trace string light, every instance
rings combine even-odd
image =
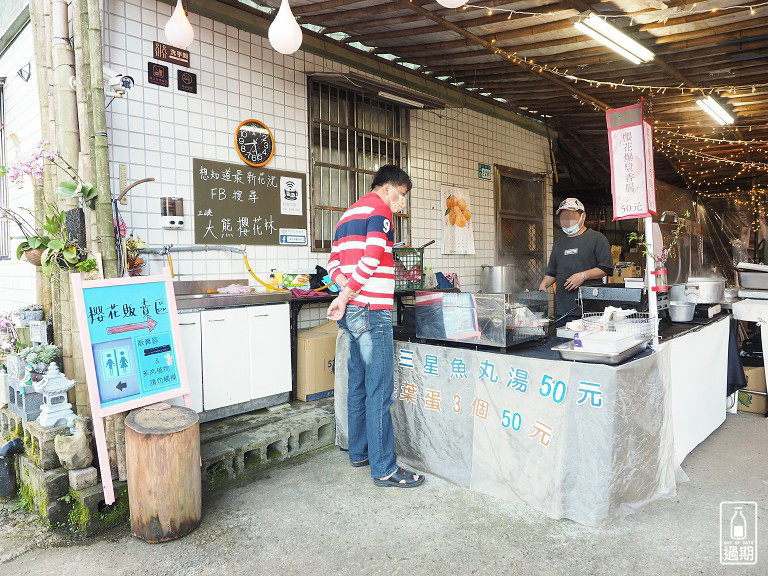
[[[665,141],[661,139],[657,139],[657,141],[681,153],[695,157],[708,160],[712,162],[749,167],[761,170],[768,170],[768,163],[762,162],[757,162],[734,160],[733,155],[725,156],[717,156],[701,152],[677,145],[669,141]]]
[[[658,152],[672,160],[674,155],[678,161],[673,163],[688,186],[697,189],[740,179],[763,177],[767,174],[751,175],[744,171],[768,171],[768,162],[760,162],[738,159],[736,155],[716,155],[680,146],[676,142],[687,140],[717,144],[727,144],[745,147],[768,143],[768,141],[743,139],[739,130],[751,132],[753,128],[765,128],[768,124],[709,127],[696,123],[680,124],[654,120],[655,130],[667,136],[658,136],[655,140],[659,143]],[[673,85],[631,84],[623,79],[619,82],[583,77],[550,65],[536,63],[533,58],[523,57],[498,47],[496,36],[485,44],[491,52],[519,66],[537,73],[547,73],[570,81],[577,85],[581,82],[593,88],[606,87],[613,90],[626,89],[642,93],[649,92],[653,95],[665,95],[670,91],[674,94],[706,97],[714,94],[748,92],[753,94],[759,89],[768,88],[768,82],[740,85],[715,85],[704,87],[688,87],[683,84]],[[489,8],[466,3],[461,9],[483,9],[491,17],[494,12],[507,14],[508,21],[514,14],[534,17],[555,15],[559,12],[544,13],[495,7]],[[707,174],[715,174],[714,170],[689,169],[683,164],[692,163],[703,167],[706,161],[706,166],[721,164],[740,168],[737,173],[715,181],[706,179]],[[603,113],[605,108],[585,95],[572,94],[582,107],[588,105],[598,112]],[[749,9],[751,14],[755,14],[755,8],[766,6],[768,1],[755,5],[740,5],[721,8],[723,12]],[[713,130],[712,137],[684,132],[680,133],[680,128],[688,130]],[[696,4],[689,10],[685,11],[685,15],[707,13],[712,9],[696,9]],[[598,14],[606,18],[635,17],[628,14]],[[718,138],[718,135],[739,132],[739,139]],[[439,79],[451,82],[455,75],[447,75]],[[643,19],[654,13],[643,13]],[[675,11],[676,16],[682,15],[682,11]]]
[[[622,18],[628,18],[633,23],[635,19],[641,16],[644,18],[651,17],[651,21],[657,20],[666,23],[670,16],[676,17],[719,12],[749,10],[751,16],[755,15],[755,10],[768,5],[768,2],[762,2],[758,4],[748,5],[735,5],[727,7],[713,8],[706,8],[696,9],[695,3],[690,10],[670,10],[668,15],[665,9],[656,10],[657,14],[650,12],[646,12],[642,14],[636,15],[621,13],[612,14],[603,12],[597,13],[601,18],[611,18],[615,19]],[[558,16],[566,13],[570,16],[571,10],[561,10],[544,13],[495,7],[491,10],[484,6],[472,4],[466,4],[461,7],[463,10],[474,9],[487,11],[489,16],[492,15],[493,11],[507,13],[511,15],[515,15],[535,17]],[[571,18],[579,18],[571,16]]]
[[[664,129],[656,127],[655,132],[665,134],[682,139],[722,144],[745,145],[768,145],[768,140],[735,140],[719,138],[714,138]]]

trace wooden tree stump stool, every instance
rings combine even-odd
[[[199,421],[195,411],[184,407],[160,404],[132,411],[125,420],[126,461],[132,535],[151,543],[164,542],[182,537],[196,528],[201,521],[201,483]]]

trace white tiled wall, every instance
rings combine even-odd
[[[176,66],[170,65],[171,88],[161,88],[146,83],[147,62],[151,59],[153,40],[164,41],[163,28],[172,11],[169,5],[151,0],[106,0],[105,61],[113,69],[133,76],[137,83],[125,99],[113,101],[107,109],[114,190],[118,188],[119,163],[127,164],[129,182],[152,176],[157,182],[134,187],[122,212],[129,227],[152,245],[191,245],[194,237],[191,225],[180,231],[162,230],[159,213],[159,197],[168,195],[184,197],[186,215],[193,214],[191,178],[192,158],[240,162],[231,142],[235,126],[244,119],[254,117],[265,121],[276,135],[277,153],[268,168],[309,172],[306,72],[346,71],[347,67],[302,51],[287,57],[274,52],[265,38],[190,13],[196,38],[190,47],[192,70],[198,74],[198,95],[186,95],[175,88]],[[438,112],[418,111],[411,119],[411,170],[414,181],[412,234],[417,245],[434,238],[438,242],[426,252],[427,264],[436,270],[458,272],[465,289],[477,288],[479,264],[494,263],[494,206],[492,182],[477,180],[477,162],[496,163],[533,172],[546,172],[547,150],[546,139],[508,123],[464,109],[450,109]],[[440,257],[440,235],[438,211],[440,183],[469,187],[473,199],[477,254],[473,257]],[[174,255],[175,268],[182,279],[224,279],[248,277],[240,256],[222,252]],[[248,257],[255,272],[265,278],[272,267],[284,270],[311,269],[327,262],[327,254],[312,253],[308,247],[248,247]],[[304,322],[318,320],[324,312],[320,307],[306,308]],[[153,256],[149,262],[149,272],[157,272],[164,261]],[[546,212],[551,215],[551,193]]]
[[[18,71],[32,61],[33,45],[31,26],[27,25],[19,34],[11,45],[0,57],[0,77],[6,77],[4,92],[6,125],[5,130],[6,163],[11,164],[18,158],[25,156],[34,150],[41,135],[38,91],[34,63],[32,63],[30,80],[26,82],[18,75]],[[7,311],[35,302],[35,268],[29,263],[16,261],[15,252],[18,241],[14,239],[11,243],[11,260],[0,260],[0,311]],[[28,177],[20,186],[13,183],[6,177],[6,183],[9,194],[9,206],[14,209],[33,208],[33,191],[32,182]],[[20,231],[12,224],[10,231],[12,236],[20,236]]]
[[[438,111],[418,111],[411,115],[411,173],[416,190],[412,197],[413,225],[413,244],[419,246],[433,239],[437,242],[425,250],[425,264],[441,272],[457,272],[464,290],[480,289],[480,265],[495,264],[496,251],[494,182],[478,179],[478,163],[495,164],[539,174],[547,172],[548,144],[545,138],[510,123],[466,109],[447,109]],[[476,252],[474,256],[441,255],[441,232],[443,208],[441,204],[440,189],[442,184],[464,187],[470,191]],[[551,190],[551,179],[546,179],[547,255],[551,246],[552,195]]]

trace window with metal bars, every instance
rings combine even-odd
[[[0,218],[0,260],[5,260],[10,259],[10,224],[8,220],[4,218]],[[5,123],[5,118],[3,85],[0,81],[0,165],[5,167],[6,163],[5,140],[6,142]],[[9,203],[7,177],[5,176],[0,176],[0,208],[7,208]]]
[[[365,92],[352,90],[311,79],[309,85],[311,200],[311,221],[312,249],[317,252],[330,252],[336,225],[345,210],[356,201],[370,191],[372,177],[380,166],[393,163],[408,171],[408,109],[386,100],[375,98]],[[410,242],[410,198],[406,209],[394,217],[395,241]]]
[[[537,175],[496,165],[496,199],[498,240],[497,244],[498,264],[516,264],[516,281],[519,287],[532,289],[537,286],[543,276],[546,267],[545,240],[545,189],[543,179]]]

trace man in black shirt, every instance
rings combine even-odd
[[[583,285],[600,284],[600,279],[613,272],[613,263],[609,241],[604,235],[585,226],[585,212],[583,204],[577,198],[567,198],[560,205],[556,214],[565,235],[555,241],[550,257],[545,276],[540,284],[539,289],[545,291],[556,283],[556,316],[566,316],[555,325],[561,326],[573,318],[580,316],[578,297],[578,288]]]

